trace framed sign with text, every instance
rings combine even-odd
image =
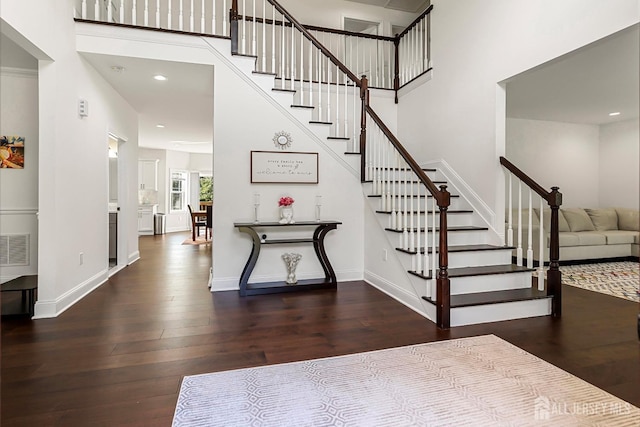
[[[318,153],[300,152],[251,151],[251,183],[285,183],[314,184],[318,184]]]

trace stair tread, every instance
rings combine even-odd
[[[346,137],[330,136],[326,138],[329,140],[344,140],[348,141],[352,138]]]
[[[450,304],[451,308],[465,307],[472,306],[495,304],[522,301],[553,298],[547,295],[545,291],[540,291],[535,288],[527,288],[523,289],[516,289],[497,291],[466,294],[450,295]],[[425,297],[422,298],[426,301],[435,304],[435,300]]]
[[[450,279],[464,277],[490,275],[530,272],[535,270],[511,264],[503,264],[499,265],[493,265],[473,267],[448,268],[448,276]],[[426,279],[432,279],[432,276],[427,276],[415,271],[409,271],[410,274]]]
[[[310,124],[317,124],[332,125],[332,122],[320,121],[309,121]]]
[[[278,74],[271,72],[261,71],[257,71],[256,70],[252,71],[253,74],[264,75],[275,76]]]
[[[473,213],[473,210],[447,210],[448,215],[449,214],[456,214]],[[392,214],[392,211],[389,211],[377,210],[374,212],[381,214]],[[417,211],[417,213],[423,214],[426,212],[423,210],[419,210],[421,211]],[[436,214],[440,214],[439,210],[436,210]],[[427,212],[430,214],[433,212],[429,211]],[[400,213],[399,211],[396,213]]]
[[[488,227],[474,226],[451,226],[446,229],[449,231],[483,231],[488,230]],[[385,230],[388,231],[402,234],[403,230],[398,230],[386,227]],[[425,228],[420,228],[420,231],[423,232]],[[414,228],[413,231],[417,231],[417,228]],[[439,228],[436,228],[436,231],[439,231]],[[407,231],[411,231],[411,229],[407,229]]]
[[[449,246],[448,251],[449,253],[456,252],[466,252],[481,251],[504,250],[512,250],[516,248],[512,246],[501,246],[485,244],[477,244],[475,245],[461,245]],[[397,251],[413,255],[417,253],[417,250],[411,251],[406,249],[400,248],[396,248]],[[420,253],[424,255],[424,247],[420,247]],[[432,249],[430,246],[428,249],[428,253],[432,253]],[[435,252],[439,252],[437,247]]]
[[[304,105],[297,104],[293,104],[292,103],[291,108],[299,108],[308,109],[312,109],[316,108],[314,106]]]
[[[362,153],[358,152],[346,152],[343,154],[348,155],[359,155]]]
[[[386,167],[381,168],[384,170],[394,170],[405,171],[409,171],[413,170],[411,168],[407,168],[395,167],[392,168]],[[422,168],[423,171],[430,172],[435,172],[438,170],[434,168]]]
[[[232,53],[233,56],[244,57],[256,59],[258,58],[258,56],[249,54],[236,53]]]
[[[396,183],[400,184],[407,183],[411,183],[416,184],[421,183],[421,181],[415,180],[404,181],[400,180],[396,180]],[[435,180],[431,181],[435,184],[447,184],[447,181]],[[372,180],[366,180],[363,182],[371,183],[374,181]]]
[[[285,92],[292,93],[296,93],[296,90],[289,89],[283,88],[272,88],[272,91]]]

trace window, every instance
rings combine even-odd
[[[182,211],[186,210],[187,190],[188,192],[187,184],[188,172],[184,171],[171,171],[170,196],[170,211]]]
[[[199,180],[200,182],[200,201],[205,201],[209,202],[212,201],[213,191],[213,176],[200,176]]]

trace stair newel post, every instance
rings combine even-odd
[[[231,8],[229,14],[230,29],[231,45],[231,54],[238,54],[238,0],[232,0]]]
[[[550,262],[547,274],[547,279],[548,295],[553,295],[552,308],[552,315],[560,318],[562,310],[562,296],[561,273],[559,267],[559,208],[562,203],[562,193],[559,192],[559,187],[552,187],[552,191],[549,193],[547,201],[551,209],[551,224],[550,237],[549,258]]]
[[[399,45],[400,39],[397,33],[393,41],[394,49],[394,75],[393,86],[395,94],[395,103],[398,104],[398,92],[400,84],[399,69]]]
[[[368,82],[366,75],[362,75],[361,80],[360,92],[361,106],[360,136],[361,177],[361,181],[364,182],[366,179],[365,170],[366,172],[366,110],[369,103],[369,99]]]
[[[447,190],[447,185],[441,185],[438,200],[438,204],[440,215],[439,248],[439,270],[437,280],[437,323],[439,328],[446,329],[450,328],[450,281],[448,275],[448,249],[447,226],[447,211],[450,204],[450,194]]]

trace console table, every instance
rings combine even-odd
[[[253,242],[251,253],[240,278],[240,295],[243,296],[320,289],[337,289],[337,283],[336,276],[327,256],[324,246],[324,239],[327,233],[335,229],[342,223],[337,221],[300,221],[292,224],[282,224],[278,222],[234,223],[235,227],[240,231],[250,235]],[[312,242],[316,254],[325,274],[324,278],[300,280],[295,284],[288,284],[284,281],[257,283],[248,283],[251,274],[257,262],[262,245],[297,244],[303,244]],[[256,229],[277,228],[285,229],[316,227],[312,237],[306,238],[295,238],[261,239]]]

